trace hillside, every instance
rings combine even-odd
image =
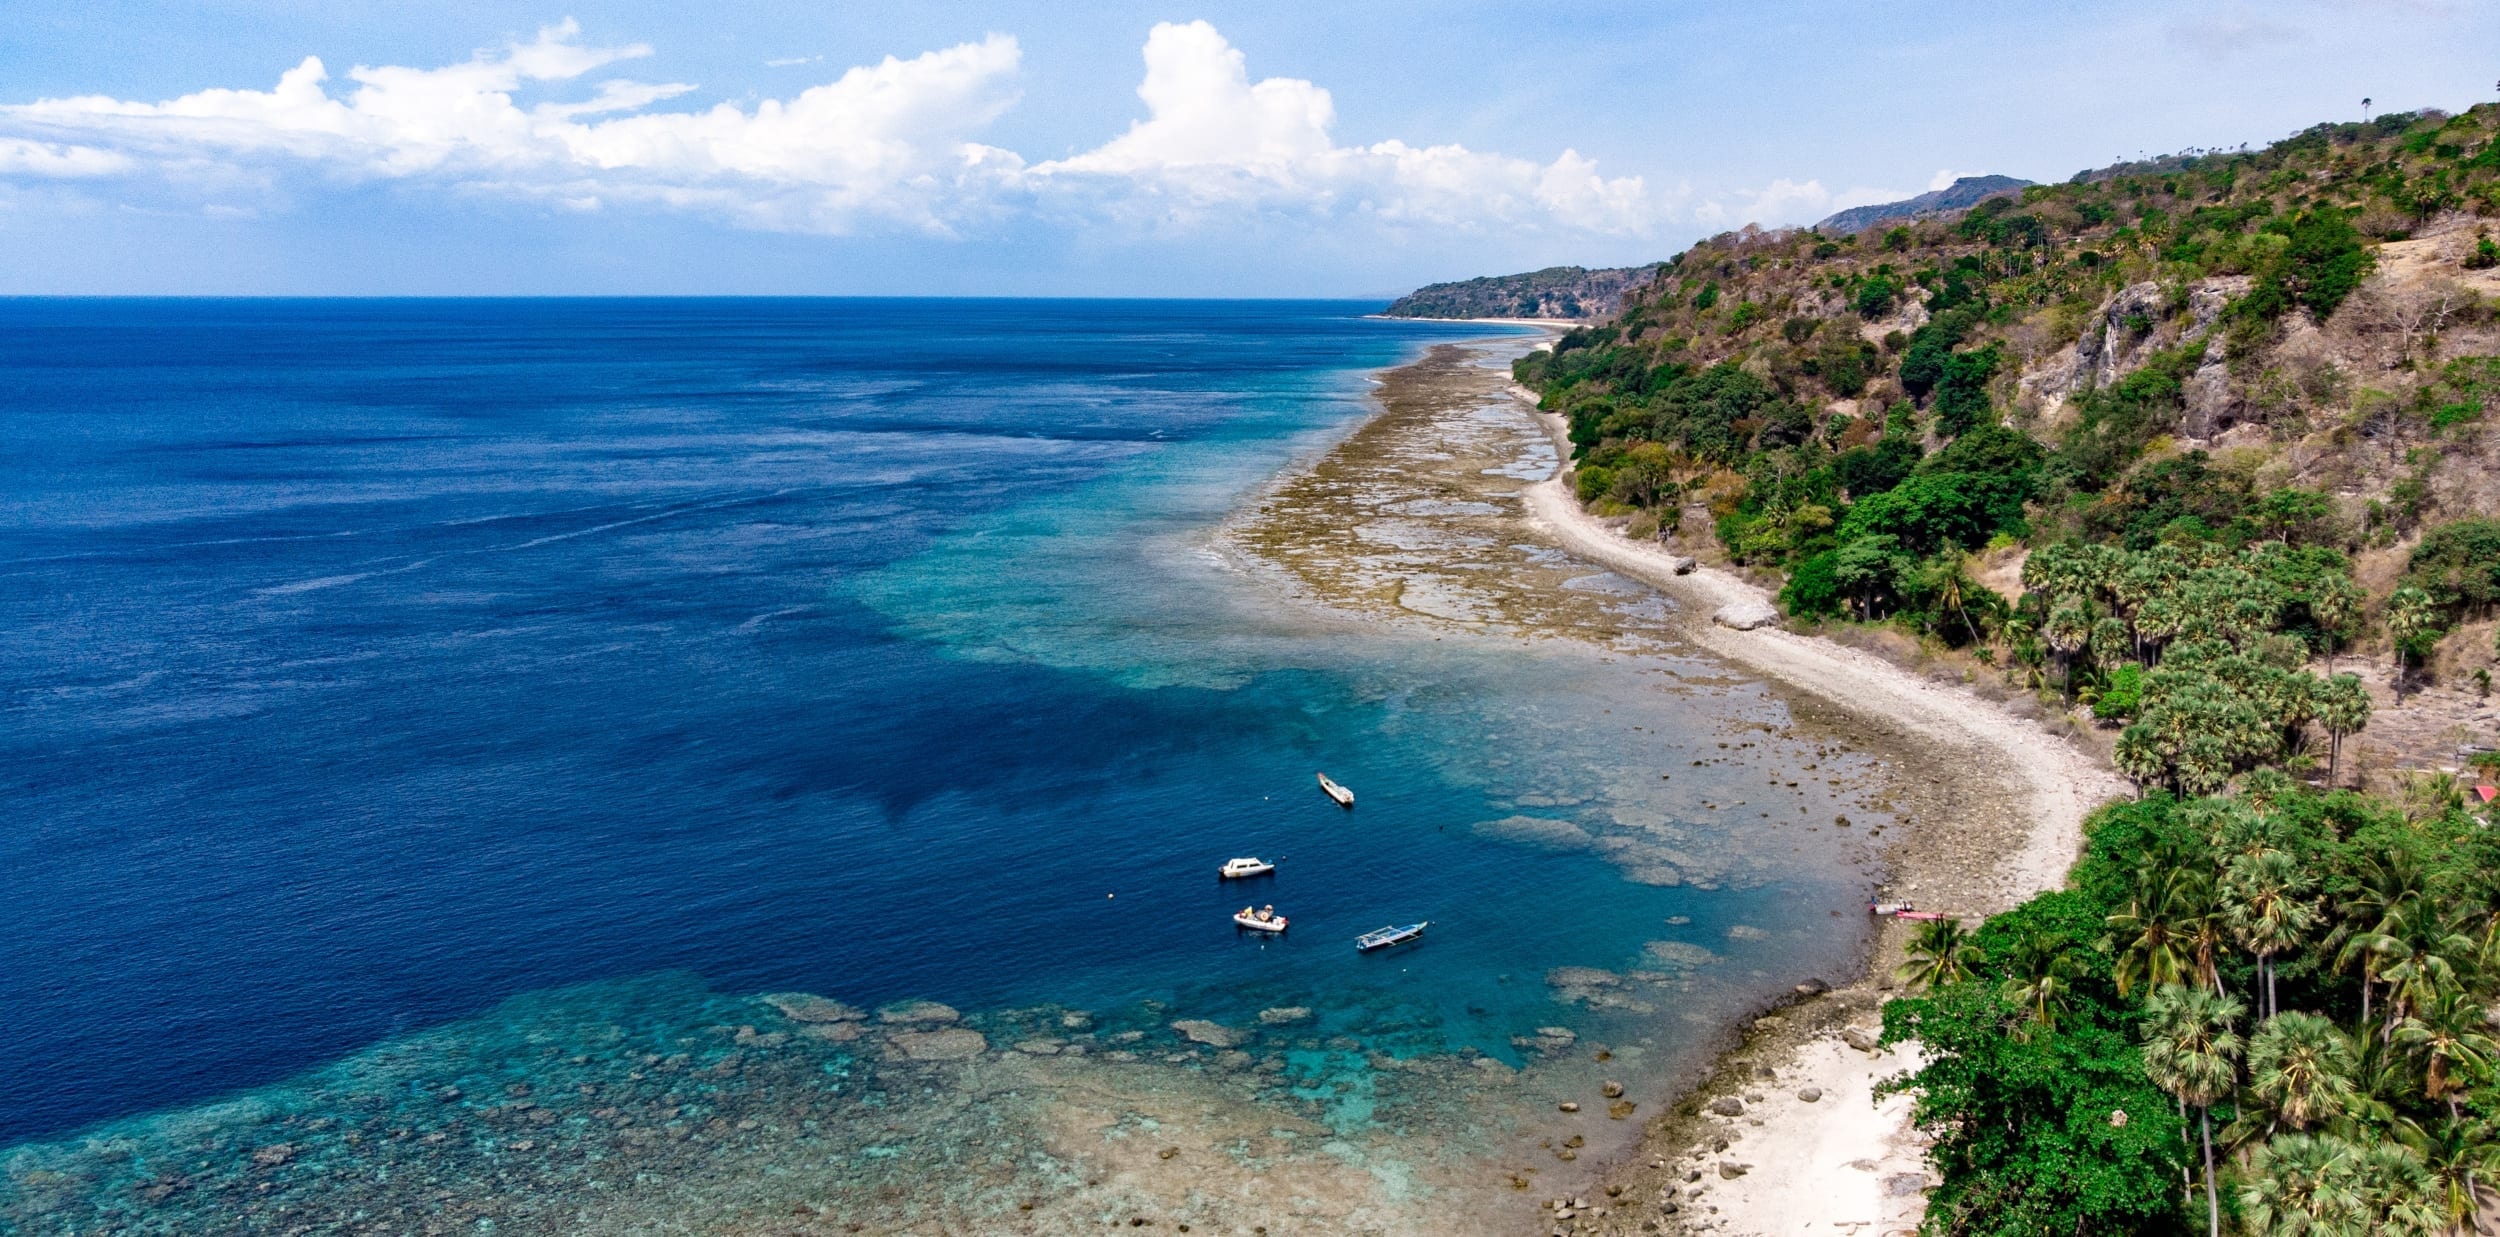
[[[1900,201],[1856,207],[1838,212],[1814,225],[1814,231],[1833,236],[1854,234],[1879,224],[1935,216],[1972,207],[1992,197],[2015,194],[2034,182],[1998,175],[1957,178],[1950,186]]]
[[[1455,319],[1501,317],[1602,320],[1617,313],[1627,293],[1643,285],[1656,274],[1658,265],[1629,268],[1590,269],[1574,266],[1554,267],[1532,272],[1428,285],[1400,298],[1384,311],[1387,316]]]
[[[1928,219],[1845,237],[1751,228],[1698,243],[1632,296],[1613,325],[1577,330],[1519,372],[1572,426],[1584,496],[1602,509],[1655,521],[1686,542],[1784,577],[1787,605],[1800,617],[1913,618],[1923,636],[2037,666],[2089,693],[2136,658],[2066,658],[2037,633],[2057,600],[2016,580],[2024,549],[2058,542],[2137,552],[2190,543],[2220,554],[2271,539],[2331,557],[2367,598],[2363,611],[2339,626],[2292,615],[2312,655],[2391,646],[2385,620],[2399,582],[2421,584],[2436,601],[2429,619],[2406,611],[2407,689],[2476,687],[2457,720],[2486,719],[2477,672],[2490,673],[2493,587],[2443,577],[2485,570],[2480,534],[2428,534],[2500,509],[2490,408],[2500,399],[2500,252],[2485,214],[2500,213],[2500,109],[2487,105],[2455,117],[2428,113],[2314,128],[2260,151],[2175,158],[2167,171],[2081,177],[1985,201],[1956,220]],[[1938,615],[1926,578],[1966,563],[1973,580],[1998,585],[2005,615]],[[2081,613],[2131,623],[2130,606],[2085,598]],[[2397,754],[2417,762],[2444,754],[2419,742]],[[1899,560],[1870,569],[1871,545]]]
[[[2500,992],[2500,834],[2474,783],[2500,780],[2500,714],[2491,701],[2500,583],[2500,105],[2316,126],[2259,151],[2173,155],[1846,235],[1746,228],[1681,253],[1606,326],[1576,329],[1514,370],[1568,424],[1580,500],[1639,535],[1777,583],[1789,619],[2039,709],[2106,753],[2142,794],[2099,813],[2067,886],[1979,924],[1928,923],[1909,945],[1883,1038],[1921,1045],[1910,1120],[1930,1143],[1927,1226],[1942,1233],[2449,1232],[2488,1208],[2500,1146],[2500,1051],[2487,1014]]]

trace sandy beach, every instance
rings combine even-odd
[[[1872,1051],[1889,969],[1908,933],[1894,923],[1861,981],[1758,1020],[1710,1079],[1653,1130],[1642,1155],[1610,1178],[1603,1198],[1565,1218],[1583,1232],[1685,1231],[1730,1234],[1846,1233],[1877,1237],[1914,1232],[1924,1207],[1924,1146],[1909,1124],[1909,1097],[1873,1100],[1877,1083],[1916,1065],[1914,1045],[1887,1054]],[[1937,682],[1864,652],[1769,625],[1741,631],[1709,620],[1724,608],[1773,604],[1767,592],[1724,571],[1694,565],[1655,542],[1634,542],[1583,510],[1568,488],[1572,474],[1566,466],[1522,495],[1535,521],[1562,548],[1669,594],[1688,609],[1687,635],[1718,656],[1849,712],[1960,771],[1952,781],[2002,784],[2002,811],[1930,819],[1893,847],[1894,893],[1960,916],[1979,918],[2061,885],[2080,849],[2082,822],[2097,805],[2130,792],[2128,784],[2054,732],[1955,685]],[[1535,411],[1533,392],[1509,389],[1553,436],[1559,457],[1570,458],[1561,418]]]

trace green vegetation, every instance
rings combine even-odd
[[[2431,466],[2450,445],[2480,447],[2500,398],[2500,356],[2448,356],[2427,340],[2461,324],[2488,329],[2500,306],[2448,283],[2415,318],[2372,278],[2378,247],[2453,209],[2500,214],[2500,106],[2316,127],[2260,151],[2190,155],[2113,168],[1840,242],[1811,233],[1735,233],[1694,246],[1610,325],[1575,332],[1515,370],[1568,425],[1583,498],[1603,514],[1650,513],[1661,528],[1703,528],[1739,565],[1784,573],[1781,605],[1806,621],[1889,623],[2116,728],[2115,759],[2142,796],[2098,813],[2071,885],[1976,926],[1932,923],[1911,944],[1885,1034],[1922,1044],[1927,1063],[1889,1085],[1912,1094],[1943,1182],[1931,1197],[1927,1231],[1960,1234],[2245,1232],[2337,1234],[2458,1232],[2500,1164],[2500,1032],[2484,1014],[2500,997],[2500,832],[2477,820],[2453,778],[2421,776],[2398,803],[2345,790],[2347,741],[2371,724],[2371,694],[2335,659],[2383,631],[2400,690],[2443,635],[2500,611],[2500,518],[2440,508]],[[2385,391],[2316,359],[2317,340],[2375,339]],[[2353,560],[2418,536],[2400,580],[2365,594]],[[2266,431],[2254,438],[2221,435],[2218,406]],[[2328,446],[2326,467],[2287,459],[2289,442]],[[2478,235],[2463,265],[2500,263],[2500,245]]]
[[[2492,1123],[2500,1114],[2500,1043],[2483,1013],[2500,991],[2500,843],[2451,796],[2428,795],[2414,813],[2346,791],[2322,793],[2273,772],[2251,776],[2232,798],[2153,796],[2098,813],[2069,889],[2041,896],[1966,933],[1945,920],[1923,936],[1960,945],[1949,978],[1918,948],[1911,956],[1935,982],[1885,1008],[1886,1041],[1918,1040],[1928,1063],[1885,1084],[1917,1095],[1913,1120],[1936,1139],[1932,1158],[1944,1181],[1929,1202],[1933,1231],[1974,1234],[2214,1232],[2364,1234],[2447,1232],[2472,1216],[2474,1187],[2500,1170]]]
[[[1579,319],[1607,316],[1617,311],[1627,292],[1648,282],[1658,268],[1653,266],[1593,270],[1572,265],[1504,276],[1492,276],[1426,286],[1394,302],[1384,312],[1387,316],[1440,318],[1531,317]]]

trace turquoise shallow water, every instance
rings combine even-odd
[[[1226,556],[1217,526],[1263,485],[1367,414],[1365,375],[1456,329],[1365,320],[1351,305],[761,302],[27,304],[8,304],[12,514],[1,523],[4,809],[30,826],[1,841],[0,1025],[0,1202],[39,1228],[103,1211],[172,1228],[249,1190],[309,1208],[411,1205],[367,1171],[438,1173],[480,1218],[531,1227],[582,1213],[517,1195],[607,1188],[576,1133],[647,1105],[640,1129],[819,1128],[863,1174],[825,1189],[873,1191],[874,1136],[840,1082],[887,1067],[757,1007],[746,993],[804,989],[867,1007],[914,997],[949,1002],[999,1046],[1081,1009],[1101,1050],[1186,1017],[1257,1028],[1261,1009],[1309,1008],[1246,1095],[1354,1132],[1413,1105],[1373,1058],[1537,1063],[1562,1031],[1623,1048],[1617,1069],[1662,1079],[1741,1008],[1851,960],[1866,872],[1807,830],[1843,800],[1767,773],[1817,758],[1774,698],[1677,656],[1376,625],[1308,609]],[[1358,957],[1355,933],[1417,918],[1435,925],[1419,947]],[[1224,917],[1248,898],[1293,916],[1283,940],[1245,938]],[[1215,881],[1215,865],[1245,852],[1284,859],[1248,890]],[[913,1155],[977,1153],[971,1127],[929,1125]],[[712,1073],[698,1105],[650,1064]],[[1317,768],[1358,789],[1351,814],[1319,797]],[[739,1047],[737,1027],[784,1038],[772,1055]]]

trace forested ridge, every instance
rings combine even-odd
[[[1943,1184],[1930,1196],[1929,1228],[1947,1233],[2421,1233],[2465,1231],[2500,1164],[2500,859],[2476,785],[2500,771],[2484,711],[2441,730],[2445,760],[2364,767],[2354,737],[2407,716],[2407,693],[2471,703],[2489,690],[2500,570],[2494,412],[2500,397],[2500,106],[2317,126],[2259,150],[2195,151],[2028,188],[1959,214],[1845,236],[1746,228],[1681,253],[1609,323],[1573,331],[1515,371],[1569,427],[1578,496],[1599,514],[1779,581],[1781,605],[1799,625],[1879,625],[2101,730],[2142,797],[2099,813],[2070,887],[1974,926],[1944,920],[1922,933],[1901,976],[1915,992],[1887,1007],[1887,1035],[1921,1042],[1929,1063],[1907,1078]]]

